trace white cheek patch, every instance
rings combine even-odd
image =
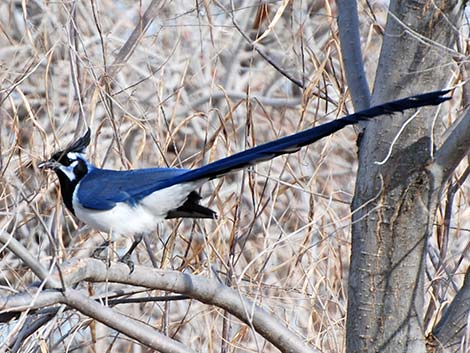
[[[68,166],[60,166],[59,168],[67,177],[70,181],[74,181],[76,178],[76,177],[73,171],[75,167],[76,166],[78,165],[78,161],[75,161]]]

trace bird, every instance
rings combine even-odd
[[[174,168],[151,168],[127,170],[114,170],[98,168],[87,160],[85,153],[91,139],[91,131],[89,127],[85,134],[66,148],[53,154],[49,159],[37,165],[40,169],[52,169],[58,177],[63,202],[68,210],[80,220],[96,230],[117,235],[134,236],[135,240],[127,252],[120,260],[128,264],[132,272],[133,266],[130,255],[145,234],[152,233],[164,219],[187,218],[216,219],[216,211],[200,204],[201,197],[196,190],[205,182],[284,154],[294,153],[303,147],[330,135],[346,126],[369,120],[380,115],[391,114],[409,109],[439,104],[451,98],[445,95],[451,90],[440,90],[405,98],[372,107],[317,126],[268,142],[194,169]]]

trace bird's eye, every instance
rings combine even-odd
[[[70,156],[69,156],[62,151],[54,154],[51,158],[51,160],[57,161],[59,163],[65,166],[70,166],[73,162],[76,159],[71,159]]]

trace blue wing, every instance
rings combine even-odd
[[[164,187],[172,179],[188,172],[188,169],[166,168],[161,168],[141,169],[125,171],[120,171],[92,168],[86,176],[81,181],[77,193],[78,200],[84,207],[97,210],[107,210],[111,209],[119,202],[125,202],[135,206],[141,199],[151,193]]]

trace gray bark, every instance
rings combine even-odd
[[[435,347],[437,352],[460,352],[462,337],[465,333],[466,326],[468,321],[468,317],[470,309],[470,268],[468,268],[466,274],[463,286],[459,291],[454,299],[447,309],[438,323],[433,330],[431,339],[434,341],[429,344],[433,347]]]
[[[436,108],[424,109],[402,132],[393,147],[392,143],[400,129],[413,112],[394,117],[384,117],[368,124],[360,144],[358,177],[352,208],[355,212],[353,218],[351,267],[348,287],[347,352],[426,352],[423,324],[424,291],[423,287],[426,240],[432,228],[432,221],[441,185],[435,185],[432,175],[425,167],[431,158],[432,140],[431,123]],[[391,2],[372,98],[372,104],[412,94],[444,88],[450,75],[450,50],[455,40],[455,27],[461,16],[461,7],[450,1],[410,1],[398,0]],[[379,165],[373,162],[384,160],[391,148],[392,152],[384,164]]]

